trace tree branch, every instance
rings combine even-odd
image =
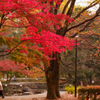
[[[74,38],[75,36],[86,29],[93,21],[98,15],[95,15],[94,17],[90,19],[88,23],[79,31],[75,33],[75,34],[70,37],[70,38]]]
[[[4,22],[3,18],[4,20],[5,15],[4,13],[1,17],[0,27],[0,29],[3,24]]]
[[[49,13],[53,13],[53,7],[52,6],[50,10]],[[54,2],[52,1],[51,0],[50,5],[53,6],[54,6]]]
[[[75,20],[77,18],[84,12],[88,9],[98,4],[100,1],[99,1],[95,3],[95,1],[93,1],[90,5],[85,8],[80,12],[79,11],[79,15],[78,13],[74,18]],[[94,3],[94,4],[93,5],[93,3]]]
[[[2,26],[15,28],[26,28],[30,27],[30,25],[28,26],[14,26],[2,25]]]
[[[5,54],[1,54],[0,57],[5,56],[11,54],[12,51],[16,48],[22,43],[26,40],[24,40],[22,41],[12,49],[10,50],[11,51]],[[3,51],[6,52],[8,51]]]
[[[65,14],[71,17],[75,4],[75,1],[77,0],[71,0],[71,4],[69,9],[67,13]]]
[[[99,13],[98,14],[96,13],[96,16],[92,17],[91,19],[86,20],[83,22],[80,23],[81,24],[76,25],[69,28],[67,27],[69,26],[68,22],[67,21],[65,21],[65,25],[63,26],[64,27],[59,29],[59,30],[57,30],[56,34],[61,35],[61,36],[65,36],[66,32],[68,32],[70,30],[84,24],[85,23],[92,20],[92,19],[96,18],[97,16],[99,16]],[[75,3],[76,0],[72,0],[70,7],[67,13],[67,15],[71,16],[72,15],[72,13]],[[95,3],[95,1],[90,4],[90,5],[92,5],[92,6],[95,5],[97,3],[98,4],[100,2],[100,0],[97,1],[96,3]],[[75,34],[75,36],[79,33]],[[97,11],[100,12],[100,10]],[[88,9],[87,7],[86,9]],[[82,12],[84,12],[84,10]],[[95,4],[94,3],[95,3]],[[79,16],[79,15],[78,15]]]
[[[68,1],[64,7],[63,12],[62,10],[62,14],[64,14],[66,10],[66,9],[71,1],[72,0],[68,0]]]
[[[55,6],[57,7],[54,9],[54,14],[56,15],[58,12],[60,5],[60,4]],[[63,0],[61,0],[61,4],[63,2]]]
[[[80,26],[80,25],[84,25],[83,24],[94,19],[99,15],[97,13],[95,16],[82,22],[77,25],[73,26],[69,28],[68,28],[66,32],[67,32],[72,29]]]

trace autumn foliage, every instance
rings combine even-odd
[[[20,65],[19,63],[15,64],[16,63],[10,60],[8,60],[6,59],[6,60],[2,60],[0,61],[0,70],[1,72],[20,72],[20,73],[24,73],[25,75],[24,70],[25,70],[25,68],[27,68],[28,67],[21,63]],[[27,73],[26,73],[27,74]]]
[[[66,51],[66,49],[72,50],[74,44],[74,40],[64,37],[61,36],[56,34],[56,30],[57,30],[63,27],[63,23],[66,19],[67,20],[69,24],[71,21],[75,21],[73,19],[66,15],[58,13],[57,15],[52,13],[52,8],[56,8],[55,6],[51,5],[52,0],[47,0],[49,1],[43,0],[1,0],[0,4],[0,8],[1,24],[0,28],[1,32],[0,31],[1,38],[5,38],[6,42],[4,44],[8,45],[9,49],[5,50],[6,54],[8,51],[8,54],[12,53],[11,58],[12,56],[13,61],[26,64],[26,66],[31,68],[33,70],[31,70],[27,72],[24,67],[20,67],[20,65],[19,63],[19,67],[13,62],[11,64],[15,64],[13,69],[11,66],[6,67],[7,63],[8,62],[8,66],[9,65],[11,61],[6,61],[5,59],[4,63],[5,64],[3,67],[3,71],[5,68],[5,70],[19,71],[24,74],[28,74],[35,77],[40,76],[39,73],[40,73],[41,73],[41,77],[43,75],[45,74],[41,71],[41,69],[35,67],[35,66],[39,66],[43,69],[44,66],[41,67],[40,61],[46,62],[45,65],[48,66],[49,66],[48,61],[52,60],[52,53],[61,53],[62,51]],[[14,36],[10,37],[9,34],[12,34],[9,31],[10,28],[20,28],[24,29],[24,34],[20,34],[18,38]],[[55,0],[55,4],[58,5],[61,3],[61,0]],[[36,73],[39,75],[34,76]],[[33,51],[31,54],[30,52],[33,50]],[[38,56],[41,55],[42,55],[42,57]],[[3,61],[0,62],[1,64]],[[37,73],[37,71],[40,72],[38,73]],[[22,52],[23,54],[23,55],[21,54]],[[21,60],[24,59],[24,61]],[[33,52],[36,51],[35,53]],[[39,53],[40,51],[40,55]],[[33,71],[34,68],[34,72]]]
[[[45,65],[42,65],[44,72],[45,70],[47,85],[47,98],[49,99],[53,99],[60,98],[59,88],[60,70],[60,52],[68,50],[72,50],[73,46],[75,45],[73,40],[65,37],[66,33],[73,29],[77,28],[79,26],[78,30],[73,32],[73,33],[75,33],[70,36],[72,38],[76,36],[78,34],[86,29],[95,18],[99,16],[100,8],[99,6],[99,8],[95,14],[88,19],[78,21],[73,25],[69,23],[75,20],[72,20],[74,19],[77,20],[85,11],[94,6],[100,2],[100,0],[95,0],[88,5],[87,7],[83,9],[76,15],[76,13],[74,17],[72,16],[74,7],[76,2],[76,0],[1,0],[0,5],[0,15],[1,19],[0,24],[0,30],[1,38],[5,38],[3,39],[7,41],[7,44],[9,49],[7,53],[7,49],[4,55],[0,55],[1,56],[7,55],[9,54],[13,54],[12,59],[14,59],[19,62],[24,62],[24,64],[28,66],[28,68],[32,69],[32,67],[35,68],[34,66],[39,67],[38,64],[40,61]],[[14,28],[21,29],[19,30],[24,29],[24,30],[23,34],[21,34],[16,38],[15,34],[9,38],[9,28],[16,29]],[[64,1],[66,2],[61,13],[59,13],[59,9],[61,5]],[[14,51],[18,55],[20,59],[17,59],[16,54],[15,56]],[[50,64],[49,62],[50,67],[46,64],[49,60]],[[21,61],[23,60],[21,58],[25,59],[25,61]],[[21,57],[21,55],[22,54],[25,56]],[[82,25],[82,29],[80,29],[81,27]],[[69,17],[73,17],[73,19],[72,18]],[[37,50],[36,51],[36,52],[33,51]],[[37,63],[32,63],[35,62]]]
[[[28,70],[26,65],[22,63],[17,63],[19,62],[15,63],[14,61],[9,60],[5,59],[7,60],[1,60],[0,63],[0,70],[2,73],[0,74],[8,74],[8,73],[12,74],[12,76],[17,73],[18,73],[18,72],[27,76],[30,76],[36,78],[37,77],[44,76],[44,74],[41,69],[38,69],[38,68],[34,66],[32,69]]]
[[[61,51],[66,51],[66,49],[67,49],[71,50],[74,44],[74,41],[69,39],[65,37],[61,37],[60,35],[56,35],[56,33],[55,29],[60,29],[63,25],[63,21],[66,20],[70,23],[70,22],[74,20],[69,17],[69,16],[62,14],[55,15],[50,12],[54,6],[51,6],[50,3],[53,0],[48,0],[48,3],[44,3],[47,1],[43,0],[31,0],[33,1],[27,0],[1,0],[0,5],[0,9],[1,19],[2,23],[1,24],[5,26],[9,26],[7,21],[10,20],[10,26],[15,27],[27,27],[26,33],[25,34],[21,36],[21,41],[28,42],[30,42],[34,44],[34,45],[38,45],[37,46],[36,50],[37,49],[41,50],[45,55],[51,55],[51,52],[56,52],[61,53]],[[61,3],[61,0],[55,0],[55,2],[57,5]],[[16,20],[18,21],[15,21]],[[23,51],[24,53],[24,50]]]

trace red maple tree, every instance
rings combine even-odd
[[[27,46],[30,41],[32,44],[30,46],[38,45],[34,48],[40,50],[46,55],[49,55],[49,57],[57,58],[50,61],[50,67],[45,66],[45,72],[47,80],[47,92],[48,90],[47,97],[49,99],[54,99],[58,97],[60,98],[59,89],[59,81],[60,75],[59,77],[60,67],[59,68],[60,60],[60,55],[61,51],[65,51],[67,49],[71,50],[73,45],[74,45],[73,41],[68,39],[69,38],[64,37],[66,33],[67,32],[72,29],[79,26],[80,25],[84,25],[82,24],[87,23],[83,30],[99,15],[99,8],[95,16],[82,22],[77,25],[70,27],[68,27],[70,22],[74,20],[70,18],[72,14],[73,10],[76,0],[67,0],[63,10],[61,14],[58,13],[60,5],[63,1],[64,0],[1,0],[0,5],[0,11],[1,19],[0,28],[2,28],[2,26],[15,27],[19,28],[20,27],[28,28],[25,30],[27,30],[25,34],[22,36],[21,37],[21,42],[17,45],[14,47],[10,49],[9,53],[4,54],[6,55],[9,54],[15,49],[23,42],[27,44]],[[94,1],[87,7],[77,14],[74,18],[75,19],[77,19],[84,11],[97,4],[100,2],[99,0]],[[72,37],[75,37],[78,33],[82,31],[81,29],[80,31],[75,33]],[[10,20],[10,24],[7,23],[7,20]],[[66,14],[66,10],[67,8],[67,12]]]
[[[61,53],[62,51],[66,51],[66,49],[72,50],[74,43],[74,41],[56,34],[56,30],[57,30],[63,27],[63,24],[64,20],[67,20],[69,24],[72,21],[74,20],[69,17],[69,16],[62,14],[57,14],[57,15],[52,13],[52,8],[56,9],[56,7],[52,5],[51,4],[52,0],[44,1],[46,0],[31,0],[33,1],[27,0],[1,0],[0,5],[1,22],[0,25],[1,31],[3,27],[1,26],[10,27],[18,27],[16,28],[22,27],[26,28],[26,33],[21,36],[20,39],[21,42],[17,45],[11,48],[8,49],[10,50],[6,50],[6,52],[8,51],[9,52],[4,54],[7,55],[11,53],[14,50],[21,44],[24,43],[28,45],[29,42],[33,43],[32,48],[34,47],[34,49],[42,51],[42,52],[45,56],[49,56],[51,58],[56,58],[54,57],[53,57],[52,53],[56,54],[57,53]],[[7,32],[3,32],[2,31],[1,36],[6,37],[6,39],[8,39],[8,41],[13,41],[13,38],[8,38],[8,37]],[[29,45],[25,51],[25,49],[18,51],[24,53],[28,53],[28,48],[30,48],[31,44],[30,47]],[[61,3],[61,0],[54,0],[55,4],[58,5]]]

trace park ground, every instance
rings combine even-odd
[[[46,95],[46,92],[45,92],[41,94],[38,94],[34,95],[36,94],[31,95],[19,96],[6,96],[4,99],[0,98],[0,100],[47,100],[49,99],[45,99]],[[55,99],[58,100],[78,100],[78,98],[76,96],[75,98],[73,94],[69,94],[66,92],[61,91],[61,98],[59,99]]]

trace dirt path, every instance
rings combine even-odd
[[[45,93],[37,94],[30,95],[20,96],[5,96],[5,98],[3,99],[0,98],[0,100],[48,100],[44,98],[47,96],[46,95],[47,92],[43,92]],[[62,97],[63,98],[57,100],[61,100],[78,100],[78,99],[74,97],[75,96],[67,93],[68,92],[62,91],[60,92]]]

